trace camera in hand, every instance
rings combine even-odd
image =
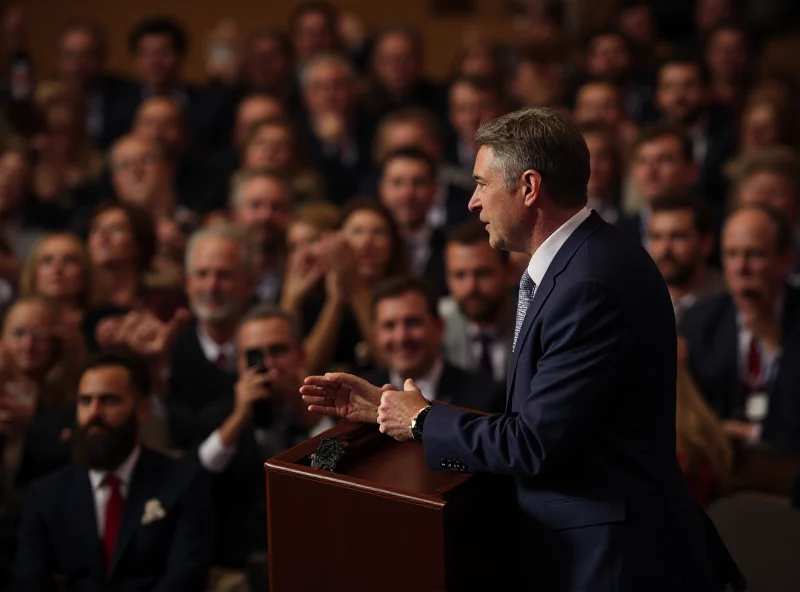
[[[273,406],[271,401],[267,400],[258,400],[253,403],[254,417],[254,424],[262,426],[267,426],[271,424],[273,413]],[[267,372],[268,370],[265,364],[264,356],[262,351],[258,349],[250,349],[245,351],[247,367],[256,369],[258,373],[262,374]]]
[[[245,351],[246,355],[246,362],[248,368],[256,368],[259,373],[266,373],[266,365],[265,367],[263,352],[258,349],[249,349]]]

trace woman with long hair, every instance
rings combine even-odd
[[[330,216],[322,216],[322,203],[298,211],[289,227],[288,235],[290,258],[282,305],[300,318],[306,339],[305,345],[311,369],[322,371],[336,368],[361,371],[380,362],[372,341],[371,308],[372,290],[381,280],[404,272],[407,268],[402,240],[390,214],[379,201],[369,198],[358,198],[349,202],[341,215],[338,231],[331,227],[333,221]]]
[[[63,232],[46,235],[35,245],[24,266],[20,281],[19,290],[22,297],[42,296],[60,304],[66,315],[79,320],[87,309],[103,304],[105,300],[103,288],[83,242],[74,234]]]
[[[39,85],[34,96],[34,103],[41,116],[43,127],[42,133],[35,138],[33,143],[37,156],[32,175],[32,189],[37,198],[43,202],[53,202],[64,201],[72,190],[88,181],[98,178],[102,171],[104,162],[101,153],[95,149],[87,130],[84,105],[80,97],[75,95],[65,84],[57,82],[46,82]]]
[[[683,355],[679,354],[679,362],[676,395],[676,429],[678,458],[689,488],[699,503],[705,507],[723,492],[729,479],[732,463],[732,452],[731,445],[721,426],[718,418],[705,402],[683,361]],[[680,340],[679,349],[685,348],[685,344]]]

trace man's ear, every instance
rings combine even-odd
[[[541,187],[541,176],[536,170],[528,169],[522,175],[520,185],[521,190],[522,190],[524,203],[526,207],[532,207],[536,201],[540,193]]]

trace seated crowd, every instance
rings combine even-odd
[[[614,25],[588,35],[580,60],[571,61],[560,2],[531,11],[518,37],[503,45],[475,35],[464,42],[446,82],[431,81],[423,74],[423,39],[413,28],[397,24],[368,36],[353,18],[320,1],[297,6],[287,30],[264,28],[241,40],[235,23],[224,22],[212,33],[206,85],[190,85],[181,75],[190,40],[180,23],[152,18],[136,25],[128,41],[134,79],[106,71],[106,34],[93,23],[74,23],[57,38],[57,74],[50,80],[11,76],[1,98],[0,169],[0,590],[101,589],[246,591],[268,589],[264,460],[333,425],[307,411],[297,391],[307,375],[342,370],[400,388],[411,377],[427,398],[502,414],[519,279],[528,262],[524,256],[492,250],[476,213],[468,211],[479,123],[520,107],[549,107],[569,111],[583,132],[592,158],[587,206],[647,250],[665,279],[674,306],[679,342],[676,394],[676,452],[690,489],[703,506],[727,492],[738,451],[758,444],[787,455],[800,454],[800,344],[800,159],[791,108],[796,99],[792,82],[758,67],[758,49],[731,2],[697,2],[695,38],[662,40],[650,2],[623,2]],[[16,72],[35,72],[21,26],[10,27]],[[253,367],[251,353],[260,352],[264,367]]]

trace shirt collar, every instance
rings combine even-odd
[[[215,364],[221,352],[229,361],[235,358],[235,342],[231,340],[223,344],[218,344],[205,333],[198,324],[197,329],[197,337],[206,359]]]
[[[429,371],[424,375],[414,378],[412,377],[416,385],[425,398],[432,400],[437,398],[438,387],[444,368],[444,363],[443,358],[439,356]],[[394,372],[390,372],[390,383],[398,388],[402,388],[404,383],[405,379],[410,377],[403,377]]]
[[[494,326],[482,328],[475,323],[471,321],[466,324],[466,330],[468,337],[472,340],[477,340],[483,335],[492,339],[499,338],[502,332],[502,326],[501,322]]]
[[[541,283],[551,263],[560,249],[570,236],[591,214],[591,210],[585,207],[575,214],[545,240],[532,256],[527,269],[528,274],[537,286]]]
[[[121,487],[129,487],[131,482],[133,471],[140,456],[141,447],[137,444],[129,455],[112,473],[119,479]],[[97,490],[104,485],[104,481],[109,472],[96,470],[90,470],[89,475],[93,490]]]

